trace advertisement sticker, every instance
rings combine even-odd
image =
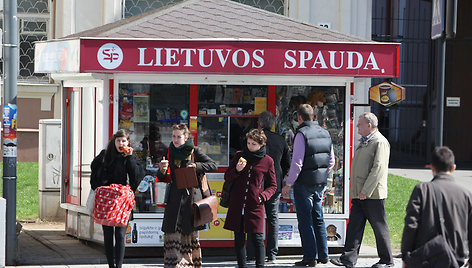
[[[16,104],[9,104],[4,106],[3,113],[3,124],[4,136],[3,145],[3,157],[17,157],[17,108]]]

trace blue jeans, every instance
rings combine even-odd
[[[322,207],[323,195],[327,185],[308,186],[295,183],[293,186],[297,217],[299,230],[302,244],[302,248],[304,256],[303,260],[328,259],[327,233],[326,231]]]

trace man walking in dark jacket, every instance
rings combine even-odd
[[[402,238],[401,251],[404,262],[403,267],[407,267],[408,257],[415,249],[419,248],[438,234],[439,219],[437,215],[437,207],[438,203],[435,199],[434,189],[432,183],[434,182],[440,192],[444,217],[445,238],[455,255],[457,262],[460,267],[465,263],[468,251],[469,253],[468,267],[472,267],[472,262],[470,256],[470,252],[472,248],[472,193],[468,190],[456,183],[452,173],[456,168],[453,152],[447,147],[436,147],[431,156],[432,171],[434,177],[431,182],[421,183],[415,186],[406,209],[405,224]]]

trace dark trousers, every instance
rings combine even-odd
[[[248,236],[248,244],[252,243],[255,250],[256,263],[256,267],[264,267],[264,260],[265,256],[264,251],[265,251],[264,246],[264,234],[260,233],[252,233],[251,236]],[[247,268],[246,249],[245,245],[246,241],[246,233],[238,232],[234,232],[235,240],[235,250],[237,258],[238,266],[241,268]]]
[[[104,244],[105,252],[108,264],[110,268],[121,268],[123,263],[124,256],[125,250],[125,235],[127,227],[115,227],[102,225],[103,229],[104,240]]]
[[[389,229],[387,224],[385,208],[385,199],[365,199],[367,200],[352,199],[350,215],[346,233],[346,239],[344,249],[345,251],[341,257],[341,260],[345,263],[355,265],[358,257],[366,223],[367,219],[372,227],[375,235],[377,251],[380,258],[380,263],[391,264],[393,260],[390,241]]]
[[[279,222],[278,213],[281,193],[275,193],[269,200],[265,202],[265,209],[267,221],[267,240],[266,255],[269,260],[275,260],[278,253],[278,242]],[[255,256],[253,247],[251,243],[247,243],[247,252],[249,260]],[[252,233],[248,233],[248,239],[250,241]]]

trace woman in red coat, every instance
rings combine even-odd
[[[256,267],[264,267],[264,258],[265,254],[264,243],[264,221],[265,213],[264,202],[270,199],[276,190],[276,182],[273,159],[267,155],[265,146],[266,140],[266,136],[262,130],[252,129],[246,134],[247,144],[243,151],[236,154],[225,174],[225,181],[233,181],[233,185],[230,196],[230,203],[225,223],[224,228],[229,230],[234,231],[235,243],[235,250],[239,267],[247,267],[246,260],[246,250],[245,245],[247,233],[253,233],[253,240],[248,242],[254,244],[256,260]]]

